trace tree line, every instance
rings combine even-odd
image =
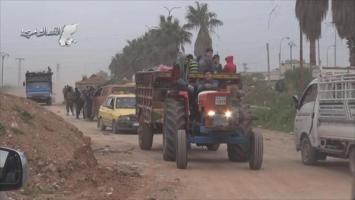
[[[181,25],[178,19],[169,14],[168,16],[161,15],[158,26],[152,28],[146,32],[142,36],[132,40],[127,41],[127,45],[123,48],[122,52],[116,54],[112,58],[109,68],[114,79],[121,79],[125,77],[129,78],[137,71],[160,64],[172,65],[176,60],[179,52],[184,52],[184,44],[191,44],[192,33],[190,31],[194,29],[199,31],[194,46],[194,53],[196,57],[202,55],[206,49],[212,47],[212,40],[210,35],[216,27],[223,25],[223,22],[217,18],[217,14],[209,10],[208,3],[203,3],[195,2],[195,5],[187,7],[187,11],[186,16],[187,24]]]
[[[223,22],[217,18],[217,14],[209,10],[208,3],[203,3],[195,2],[195,5],[188,6],[186,16],[187,24],[181,25],[179,20],[171,15],[165,16],[161,15],[158,26],[151,29],[146,32],[142,36],[132,40],[127,41],[127,45],[123,48],[122,52],[116,54],[112,58],[109,68],[114,79],[121,79],[124,77],[130,77],[137,71],[160,64],[165,64],[170,65],[175,62],[179,52],[184,52],[184,45],[191,43],[192,34],[190,30],[198,30],[197,38],[194,44],[194,53],[196,57],[200,56],[204,53],[205,49],[212,47],[212,42],[211,35],[216,27],[223,25]],[[347,40],[349,52],[349,61],[351,66],[355,66],[355,0],[296,0],[295,13],[298,20],[300,29],[306,36],[310,43],[310,51],[309,59],[311,65],[316,66],[316,41],[321,38],[322,25],[330,6],[330,1],[332,5],[332,22],[335,26],[340,37]]]

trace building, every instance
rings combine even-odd
[[[280,69],[280,73],[283,74],[287,71],[290,70],[295,69],[300,67],[300,61],[298,60],[288,60],[284,61],[279,67]],[[310,64],[304,62],[303,65],[304,68],[310,68]]]

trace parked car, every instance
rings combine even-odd
[[[112,95],[109,95],[104,102],[100,107],[98,117],[98,126],[101,130],[105,130],[107,127],[111,127],[113,133],[117,133],[118,131],[131,132],[136,132],[139,125],[138,121],[136,118],[136,96],[133,94],[116,94]]]
[[[112,94],[118,94],[122,92],[127,93],[134,93],[135,89],[135,84],[133,83],[128,83],[124,84],[116,84],[106,85],[98,88],[95,94],[93,102],[93,111],[95,116],[97,118],[100,107],[104,102],[107,97]]]
[[[0,200],[4,200],[7,199],[6,194],[2,191],[7,191],[20,189],[25,183],[27,179],[28,168],[27,167],[27,160],[24,154],[15,150],[7,148],[0,147]]]
[[[350,158],[350,167],[354,169],[355,157],[355,73],[332,74],[328,72],[318,78],[312,81],[306,88],[301,98],[293,97],[296,106],[297,112],[295,120],[294,129],[296,140],[296,147],[297,151],[301,151],[302,162],[307,165],[315,164],[319,160],[325,160],[327,156],[343,158]]]

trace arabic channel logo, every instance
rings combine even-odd
[[[53,29],[49,29],[46,27],[40,28],[42,29],[37,30],[37,27],[34,31],[28,30],[24,31],[24,29],[22,28],[20,36],[30,39],[33,36],[39,37],[46,36],[59,36],[59,40],[58,41],[60,46],[64,47],[68,47],[78,42],[74,39],[72,35],[76,33],[78,28],[78,24],[71,24],[69,25],[65,25],[62,27],[54,27]]]

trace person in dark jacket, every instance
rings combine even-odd
[[[227,56],[225,59],[226,63],[224,67],[223,71],[229,73],[236,73],[237,69],[237,67],[233,62],[233,56]]]
[[[82,108],[83,110],[84,103],[84,99],[83,101],[82,95],[79,90],[78,88],[75,88],[74,96],[75,100],[74,98],[74,104],[76,113],[76,117],[78,120],[80,115]]]
[[[206,50],[206,54],[200,58],[198,63],[199,65],[199,72],[205,73],[208,72],[213,72],[214,70],[212,58],[213,58],[213,49],[209,48]]]
[[[70,85],[67,89],[65,101],[66,103],[66,107],[67,115],[69,115],[70,111],[74,117],[74,108],[73,110],[74,104],[74,98],[75,100],[73,88]]]
[[[220,56],[217,54],[216,53],[213,57],[213,62],[214,72],[221,72],[223,71],[222,66],[220,63]]]

